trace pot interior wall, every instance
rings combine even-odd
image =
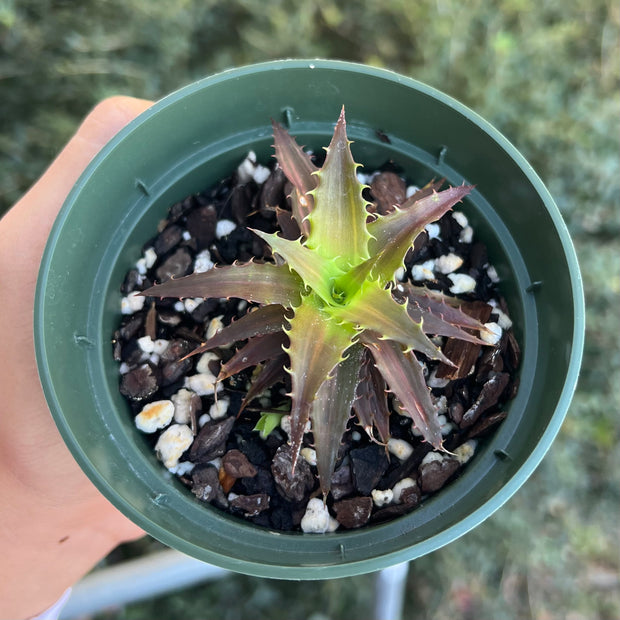
[[[347,64],[290,62],[215,76],[164,99],[115,139],[95,161],[70,195],[53,233],[41,277],[45,298],[38,311],[39,358],[44,387],[61,432],[84,469],[110,500],[154,536],[200,559],[251,574],[290,578],[322,578],[355,574],[420,556],[466,532],[498,508],[527,478],[546,450],[565,413],[576,376],[574,344],[576,298],[562,225],[544,187],[511,145],[477,117],[431,89],[382,71],[353,69]],[[156,460],[150,448],[135,429],[126,404],[118,392],[118,369],[112,358],[110,337],[119,322],[119,285],[172,203],[206,188],[232,172],[250,148],[266,163],[271,155],[270,118],[290,121],[290,132],[315,151],[326,145],[342,104],[345,104],[355,158],[369,171],[391,159],[401,165],[408,180],[421,183],[444,175],[451,184],[474,183],[477,190],[460,206],[489,248],[490,260],[498,270],[523,352],[520,390],[503,425],[458,480],[413,513],[391,523],[366,530],[315,537],[260,531],[199,503]],[[378,129],[390,138],[389,145],[379,137]]]

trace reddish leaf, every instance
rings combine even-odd
[[[484,324],[475,318],[469,315],[461,309],[462,301],[456,298],[445,295],[439,291],[435,291],[406,282],[399,285],[403,289],[403,294],[399,293],[398,288],[394,290],[394,296],[400,300],[408,299],[410,307],[415,306],[424,312],[430,313],[457,327],[476,330],[486,330]]]
[[[439,193],[435,192],[417,201],[406,208],[400,208],[385,216],[379,216],[373,221],[368,224],[368,230],[372,237],[369,243],[370,256],[376,256],[375,264],[373,268],[373,275],[379,278],[382,283],[387,283],[393,279],[395,271],[403,264],[405,256],[415,239],[424,229],[426,225],[438,219],[472,190],[472,186],[451,187]]]
[[[235,342],[249,338],[282,332],[284,324],[286,309],[280,305],[275,304],[264,306],[246,314],[238,320],[232,322],[196,349],[191,352],[191,356],[220,347],[228,346]]]
[[[353,343],[356,331],[351,327],[339,324],[335,319],[322,311],[319,307],[320,303],[315,295],[312,294],[303,298],[300,306],[295,309],[295,314],[290,320],[290,328],[286,332],[290,340],[290,347],[285,351],[289,354],[292,389],[291,394],[292,401],[291,418],[291,442],[293,450],[293,467],[295,466],[312,405],[322,384],[329,378],[332,371],[343,359],[345,352]]]
[[[356,387],[358,383],[361,358],[364,348],[357,343],[350,348],[347,357],[334,368],[329,379],[322,384],[312,405],[311,415],[313,435],[317,458],[317,466],[321,488],[325,498],[329,492],[342,437],[345,431],[355,397]]]
[[[303,234],[307,236],[309,232],[309,225],[306,218],[313,208],[313,197],[307,193],[316,187],[318,182],[315,174],[318,169],[313,163],[308,155],[279,123],[272,121],[274,140],[275,156],[284,173],[296,190],[296,195],[292,197],[293,215]]]
[[[247,344],[237,351],[232,358],[222,365],[218,377],[218,381],[221,381],[267,359],[278,357],[283,351],[282,346],[288,343],[288,339],[282,330],[281,332],[255,337],[250,339]]]
[[[240,406],[239,414],[244,410],[251,401],[267,389],[286,378],[285,365],[288,360],[288,355],[282,354],[267,361],[260,371],[257,377],[255,377],[249,389]]]
[[[417,359],[411,352],[405,353],[398,343],[388,340],[381,340],[376,335],[365,333],[362,337],[364,344],[370,349],[376,365],[386,381],[391,391],[399,400],[403,409],[412,419],[416,427],[427,441],[437,449],[442,449],[442,437],[437,410],[430,397],[430,391],[425,382],[422,370]]]
[[[208,271],[170,280],[152,287],[142,292],[143,296],[186,298],[224,298],[235,297],[263,304],[280,304],[288,307],[299,302],[302,285],[300,278],[286,266],[267,263],[256,263],[251,261],[247,263],[237,263],[233,265],[212,268]]]
[[[368,349],[365,349],[360,369],[357,391],[357,398],[354,404],[354,408],[359,421],[371,439],[375,439],[372,430],[374,425],[377,430],[382,443],[387,443],[389,436],[389,421],[390,411],[388,406],[385,381],[380,373],[374,365],[372,357]]]

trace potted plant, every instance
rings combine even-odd
[[[85,471],[112,502],[156,538],[202,560],[253,575],[290,578],[320,578],[358,574],[417,557],[453,540],[491,514],[527,479],[557,433],[576,383],[583,338],[583,304],[576,260],[566,231],[547,191],[513,146],[479,117],[441,93],[394,73],[333,61],[282,61],[229,71],[189,86],[159,102],[114,139],[91,164],[70,195],[56,223],[41,267],[35,319],[39,368],[49,404],[66,442]],[[160,464],[137,434],[118,389],[118,373],[108,342],[118,319],[119,283],[170,204],[199,191],[230,174],[250,149],[264,162],[270,154],[272,117],[283,121],[302,142],[316,150],[328,142],[333,130],[333,111],[346,105],[349,137],[355,141],[357,159],[369,169],[395,159],[411,177],[445,177],[451,185],[476,184],[468,198],[467,213],[499,274],[523,352],[519,390],[505,422],[459,479],[409,515],[371,528],[314,536],[278,533],[243,523],[197,502]]]

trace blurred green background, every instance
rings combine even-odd
[[[489,520],[459,541],[411,564],[404,617],[411,619],[465,619],[616,620],[620,617],[620,453],[618,446],[620,423],[620,350],[618,332],[620,279],[620,2],[608,0],[388,0],[377,2],[317,0],[303,4],[292,0],[81,0],[0,0],[0,212],[9,207],[45,169],[91,107],[103,97],[119,93],[154,99],[193,80],[236,65],[284,57],[323,57],[358,61],[393,69],[425,82],[461,100],[499,128],[526,156],[552,192],[573,236],[583,272],[588,307],[586,348],[580,383],[566,421],[548,456],[522,490]],[[275,618],[330,620],[368,617],[371,576],[303,584],[234,577],[103,616],[108,619]],[[148,542],[119,549],[107,562],[157,545]]]

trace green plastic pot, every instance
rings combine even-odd
[[[54,226],[41,266],[35,309],[35,335],[40,376],[51,412],[71,452],[92,481],[113,504],[155,538],[201,560],[240,572],[263,577],[309,579],[348,576],[379,569],[424,555],[456,539],[491,515],[524,483],[546,453],[564,418],[576,384],[583,346],[584,314],[582,287],[576,257],[568,234],[552,198],[527,162],[501,134],[469,109],[430,87],[388,71],[335,61],[278,61],[228,71],[187,86],[156,103],[114,138],[91,163],[70,194]],[[510,403],[507,419],[467,467],[462,476],[410,514],[383,525],[322,535],[273,532],[236,520],[196,500],[158,461],[138,431],[118,390],[118,368],[112,357],[111,335],[119,322],[120,283],[171,204],[228,176],[251,148],[265,161],[272,155],[270,118],[285,122],[302,143],[316,150],[328,143],[334,122],[344,103],[355,158],[369,170],[391,159],[403,166],[409,179],[446,178],[451,184],[474,183],[477,189],[462,206],[499,273],[523,353],[518,396]]]

